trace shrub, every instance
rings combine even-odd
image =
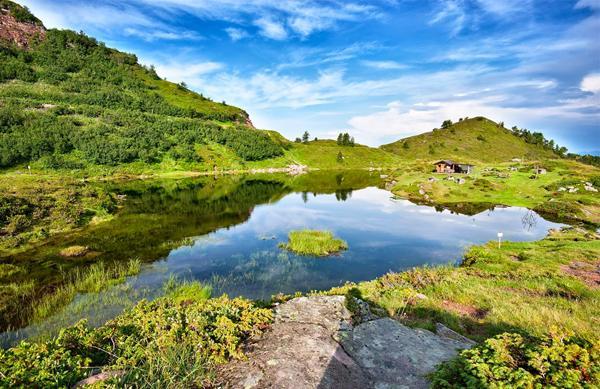
[[[583,387],[598,387],[600,383],[600,344],[591,344],[579,342],[574,338],[552,331],[549,335],[541,339],[524,337],[515,333],[504,333],[489,339],[472,349],[463,351],[457,358],[441,365],[432,376],[432,387],[437,388],[507,388],[560,387],[564,388]]]
[[[476,263],[480,262],[484,262],[492,259],[492,254],[485,247],[479,246],[471,246],[465,253],[461,262],[461,266],[470,266]]]
[[[70,387],[96,369],[109,370],[124,370],[125,375],[114,380],[120,380],[119,386],[143,386],[144,380],[162,387],[202,387],[208,373],[216,364],[224,363],[231,358],[242,358],[241,342],[248,337],[258,333],[270,322],[272,315],[270,310],[256,307],[250,301],[240,298],[230,299],[226,296],[208,300],[205,288],[186,283],[181,289],[177,288],[164,297],[151,302],[142,301],[135,307],[96,329],[89,328],[84,321],[66,329],[53,339],[33,343],[23,342],[11,349],[0,351],[0,387]]]

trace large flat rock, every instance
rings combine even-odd
[[[352,326],[352,314],[345,308],[345,296],[315,296],[297,298],[277,307],[274,322],[270,330],[250,343],[246,352],[248,360],[231,362],[220,371],[223,387],[234,388],[419,388],[428,386],[425,375],[433,371],[436,365],[455,356],[458,350],[472,346],[472,342],[445,328],[441,336],[425,330],[409,328],[390,318],[377,318]]]

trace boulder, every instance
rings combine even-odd
[[[313,296],[296,298],[278,306],[275,312],[275,319],[271,328],[260,336],[252,340],[246,350],[248,360],[231,362],[219,371],[220,385],[229,388],[395,388],[428,388],[426,375],[432,372],[438,364],[455,356],[460,349],[471,347],[473,342],[445,327],[438,327],[438,334],[422,329],[412,329],[390,318],[382,318],[372,313],[367,302],[356,299],[358,308],[353,315],[346,307],[345,296]]]

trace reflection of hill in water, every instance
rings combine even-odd
[[[39,295],[46,293],[63,280],[66,274],[73,270],[101,260],[109,262],[122,262],[134,258],[149,261],[164,257],[174,248],[182,245],[186,238],[204,235],[219,229],[237,225],[248,220],[255,206],[278,201],[290,192],[336,193],[340,200],[347,198],[352,190],[379,184],[379,174],[349,171],[343,173],[317,172],[295,177],[276,175],[206,177],[172,180],[135,181],[105,184],[106,190],[117,195],[126,195],[123,206],[111,220],[87,226],[80,230],[55,236],[44,243],[20,253],[4,258],[2,262],[17,263],[26,270],[9,281],[19,283],[35,280]],[[91,254],[81,258],[65,258],[58,255],[61,249],[75,245],[88,246]]]

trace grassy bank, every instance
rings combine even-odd
[[[435,322],[440,322],[457,331],[476,340],[482,340],[503,332],[513,332],[542,337],[552,325],[574,333],[580,338],[594,343],[600,339],[597,329],[600,324],[600,289],[596,275],[600,261],[600,238],[596,233],[569,227],[563,231],[554,231],[542,240],[534,242],[505,242],[500,249],[495,242],[480,246],[474,246],[465,253],[463,264],[458,267],[417,268],[403,273],[390,273],[372,281],[331,289],[330,294],[351,293],[362,297],[391,316],[412,325],[433,329]]]
[[[289,231],[287,243],[279,243],[281,248],[294,252],[301,255],[324,256],[332,255],[348,248],[347,242],[334,236],[332,232],[328,231],[307,230]]]
[[[545,239],[535,242],[505,242],[500,249],[495,242],[470,248],[465,254],[463,264],[458,267],[418,268],[402,273],[391,273],[372,281],[335,288],[326,293],[358,297],[368,301],[374,310],[411,326],[423,327],[435,331],[435,323],[440,322],[458,332],[482,343],[439,368],[432,378],[435,388],[532,387],[595,387],[600,384],[600,337],[597,330],[600,326],[600,282],[597,276],[600,265],[600,237],[597,233],[573,228],[552,232]]]
[[[526,207],[540,212],[548,216],[570,221],[581,221],[600,224],[600,196],[595,192],[585,190],[585,183],[590,181],[596,189],[600,190],[600,169],[592,166],[566,160],[547,160],[542,162],[483,164],[478,164],[474,173],[468,175],[454,174],[454,180],[448,180],[446,174],[431,173],[433,165],[427,162],[414,165],[407,169],[398,169],[387,178],[388,186],[394,194],[425,204],[442,205],[461,213],[461,204],[497,204]],[[534,167],[542,167],[546,169],[546,174],[534,175]],[[576,192],[569,192],[568,187],[572,187]],[[465,181],[458,183],[459,177]]]

